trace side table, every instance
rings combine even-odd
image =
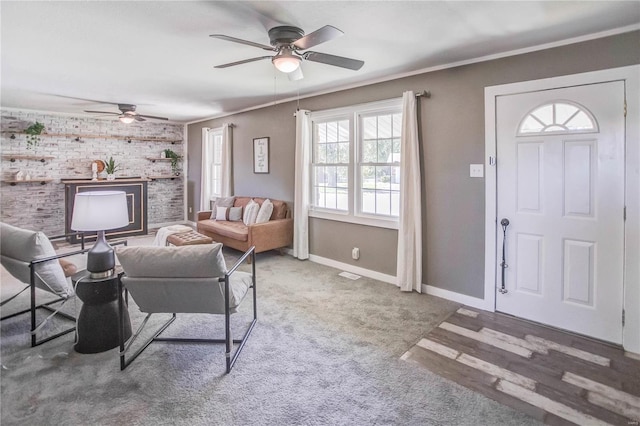
[[[110,277],[98,279],[92,279],[87,271],[80,272],[72,276],[72,281],[78,297],[83,303],[77,322],[77,341],[74,347],[76,352],[87,354],[102,352],[117,347],[119,343],[119,324],[118,297],[122,298],[122,293],[118,291],[118,285],[120,268],[116,268],[116,272]],[[124,341],[128,340],[132,333],[128,309],[123,311],[124,321]]]

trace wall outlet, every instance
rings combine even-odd
[[[480,178],[484,177],[484,169],[483,164],[470,164],[470,177],[480,177]]]
[[[354,247],[352,250],[352,257],[354,260],[358,260],[360,256],[360,251],[358,247]]]
[[[193,213],[193,208],[191,207],[188,208],[188,212],[189,214]]]

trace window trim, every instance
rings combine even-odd
[[[349,120],[350,142],[348,172],[348,186],[349,190],[347,211],[337,210],[314,206],[313,201],[315,175],[312,175],[309,184],[310,188],[309,195],[309,217],[397,230],[399,226],[399,216],[375,215],[361,212],[361,188],[359,187],[361,180],[359,173],[361,161],[362,139],[360,133],[362,116],[373,115],[382,115],[386,112],[393,113],[402,112],[402,97],[385,100],[313,112],[310,115],[312,131],[312,155],[310,167],[311,171],[315,173],[314,168],[315,142],[313,137],[316,123],[332,121]],[[398,164],[401,168],[402,161]]]

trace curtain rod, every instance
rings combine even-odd
[[[424,90],[415,94],[416,97],[421,97],[430,98],[431,96],[431,92],[426,90]]]

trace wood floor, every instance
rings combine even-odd
[[[496,313],[477,311],[470,308],[461,308],[402,356],[403,360],[416,363],[436,373],[508,406],[527,413],[548,424],[559,425],[575,424],[582,425],[640,425],[640,361],[625,354],[622,349],[588,339]]]

